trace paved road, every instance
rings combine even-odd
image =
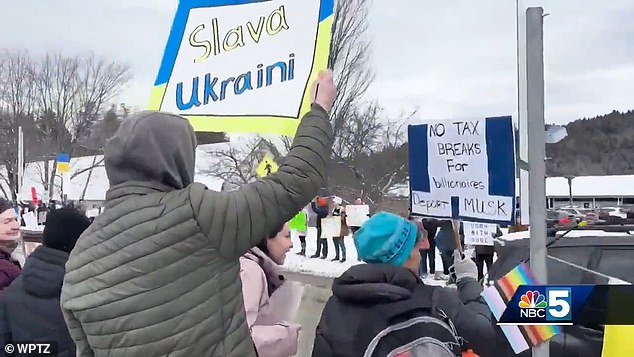
[[[302,325],[298,357],[310,357],[315,336],[315,330],[321,316],[322,311],[326,302],[331,295],[332,278],[327,278],[295,273],[284,273],[287,279],[301,283],[305,285],[304,296],[303,296],[296,322]]]

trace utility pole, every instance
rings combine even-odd
[[[548,280],[546,260],[547,259],[546,244],[546,195],[545,184],[546,170],[545,159],[546,155],[545,148],[546,135],[545,130],[544,105],[544,73],[543,50],[543,8],[539,7],[527,8],[526,15],[526,67],[527,89],[527,114],[529,174],[529,194],[530,234],[530,267],[539,284],[547,284]],[[533,348],[533,357],[549,357],[549,342],[547,341]]]
[[[19,201],[22,191],[24,172],[24,168],[25,164],[24,159],[24,143],[23,130],[22,126],[18,126],[17,151],[17,175],[16,186],[17,184],[16,190]]]
[[[565,176],[568,182],[569,194],[569,203],[570,207],[573,207],[573,197],[572,182],[575,177],[573,176]]]

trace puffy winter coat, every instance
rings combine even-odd
[[[311,202],[311,209],[316,215],[316,225],[315,225],[318,230],[321,231],[322,227],[322,219],[327,217],[328,215],[328,208],[326,207],[318,206],[315,202]],[[318,237],[316,238],[320,238],[322,237]]]
[[[68,260],[61,300],[64,315],[80,356],[198,356],[247,357],[256,355],[245,317],[239,273],[239,258],[275,229],[289,220],[316,195],[325,175],[325,164],[332,146],[332,132],[326,111],[314,105],[312,110],[303,118],[288,155],[276,173],[232,192],[215,192],[194,181],[196,139],[191,126],[184,118],[164,113],[144,112],[126,120],[105,147],[105,166],[111,186],[106,195],[105,210],[81,236]]]
[[[6,288],[17,278],[21,271],[19,263],[12,258],[10,253],[1,248],[0,249],[0,295],[5,288]]]
[[[270,314],[269,299],[273,292],[283,284],[285,278],[280,275],[276,266],[259,248],[254,248],[240,259],[240,275],[242,284],[247,323],[259,357],[289,357],[297,354],[300,325],[280,320]]]
[[[426,286],[414,273],[405,268],[381,264],[363,264],[352,267],[333,282],[333,295],[326,304],[316,331],[316,337],[312,357],[345,357],[362,356],[372,338],[366,331],[371,330],[370,326],[377,326],[377,319],[381,319],[385,316],[376,312],[378,304],[387,311],[393,310],[403,312],[404,306],[410,306],[412,301],[423,304],[430,288],[436,290],[433,294],[433,305],[443,310],[455,325],[458,335],[468,341],[469,347],[474,349],[480,356],[487,357],[491,355],[489,350],[495,340],[491,314],[486,304],[479,295],[483,288],[474,279],[463,279],[458,284],[458,292],[447,288]]]
[[[4,344],[16,341],[38,341],[45,342],[56,341],[58,346],[58,356],[75,356],[75,346],[68,332],[60,307],[60,295],[64,274],[64,266],[68,258],[68,253],[39,245],[29,257],[22,273],[4,292],[0,299],[0,343]]]
[[[350,230],[347,224],[345,208],[341,205],[340,207],[333,209],[333,217],[340,217],[341,223],[340,237],[345,237],[349,235],[350,234]]]

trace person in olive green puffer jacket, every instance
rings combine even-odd
[[[196,141],[191,125],[182,117],[158,112],[143,112],[125,121],[105,148],[105,165],[110,184],[105,203],[106,209],[82,235],[68,260],[61,297],[62,310],[71,335],[77,347],[77,356],[198,356],[247,357],[256,355],[246,322],[240,278],[239,257],[267,237],[269,233],[289,220],[316,195],[324,180],[326,163],[330,155],[334,136],[327,117],[336,93],[331,71],[321,73],[313,88],[314,102],[311,110],[301,121],[291,149],[277,173],[232,192],[212,192],[201,184],[193,183]]]

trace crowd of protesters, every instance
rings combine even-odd
[[[351,230],[359,258],[367,264],[355,265],[335,280],[316,332],[313,356],[460,356],[463,351],[474,350],[481,356],[490,356],[495,333],[490,312],[482,300],[477,265],[469,258],[448,249],[427,222],[418,223],[381,211],[360,227],[348,227],[341,199],[315,199],[326,175],[326,162],[332,152],[333,136],[328,116],[336,95],[331,71],[323,71],[313,85],[313,108],[303,117],[291,149],[276,173],[231,192],[215,192],[194,181],[196,138],[189,122],[180,116],[157,112],[143,112],[124,121],[105,147],[105,166],[110,185],[106,196],[105,211],[92,221],[73,206],[49,211],[41,244],[29,257],[23,267],[10,257],[20,230],[10,203],[1,206],[0,249],[0,337],[5,344],[17,341],[57,341],[59,356],[256,356],[285,357],[297,355],[301,326],[276,316],[270,298],[286,282],[279,269],[292,246],[287,223],[300,211],[313,214],[318,242],[314,258],[326,259],[329,245],[321,235],[321,219],[341,216],[341,233],[333,239],[337,262],[347,260],[343,238]],[[431,235],[441,251],[448,275],[450,266],[458,289],[426,286],[421,278],[421,249],[432,249]],[[300,232],[301,254],[306,255],[305,232]]]

